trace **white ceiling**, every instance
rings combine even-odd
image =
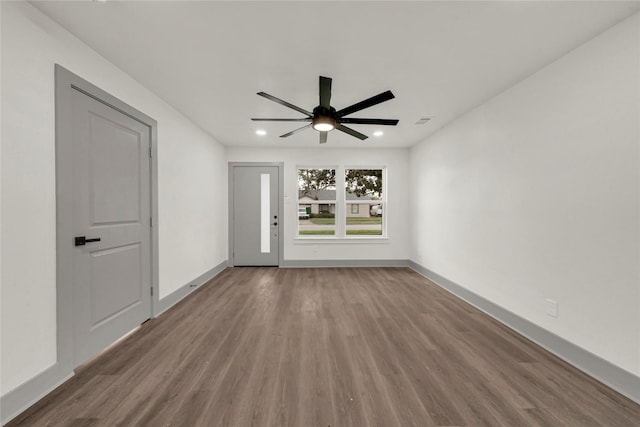
[[[333,130],[325,147],[404,147],[414,145],[455,118],[482,103],[638,10],[640,2],[583,1],[442,2],[358,1],[313,2],[125,1],[39,1],[31,3],[196,123],[223,144],[233,146],[316,147],[319,134],[310,129],[285,139],[277,137],[302,125],[298,123],[255,123],[250,117],[302,117],[298,113],[256,95],[261,90],[311,111],[318,103],[318,75],[333,77],[332,104],[337,110],[389,89],[397,98],[354,114],[353,117],[392,118],[401,120],[397,127],[379,127],[386,133],[382,138],[372,137],[363,142]],[[371,136],[377,126],[351,125],[355,129]],[[414,124],[420,117],[434,118],[424,126]],[[259,127],[269,132],[262,138],[254,134]]]

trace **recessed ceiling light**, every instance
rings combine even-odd
[[[379,137],[383,135],[384,134],[383,131],[378,130],[378,131],[373,132],[373,134],[374,136]]]
[[[267,134],[268,133],[264,130],[260,129],[258,131],[257,129],[255,133],[260,136],[263,136]]]

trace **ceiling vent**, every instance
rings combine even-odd
[[[432,119],[429,117],[422,117],[414,124],[419,125],[423,125],[430,121]]]

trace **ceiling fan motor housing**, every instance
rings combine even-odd
[[[313,111],[313,116],[312,125],[314,129],[322,131],[329,131],[334,129],[336,125],[336,112],[335,108],[331,107],[328,109],[321,106],[316,106]]]

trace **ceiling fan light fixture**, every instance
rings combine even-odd
[[[328,116],[317,116],[313,118],[312,126],[315,130],[323,132],[330,131],[334,129],[337,121],[333,118]]]

